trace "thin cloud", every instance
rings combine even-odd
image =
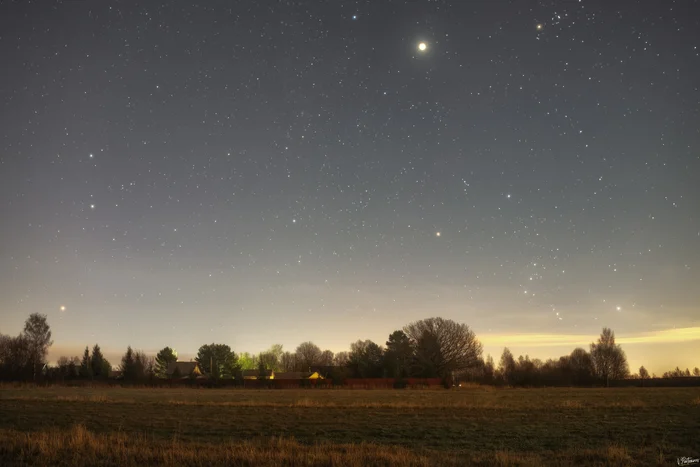
[[[561,346],[586,346],[598,339],[598,335],[548,334],[492,334],[480,336],[481,342],[486,345],[542,347]],[[623,344],[679,343],[700,340],[700,327],[689,327],[641,333],[630,335],[616,335],[616,343]]]

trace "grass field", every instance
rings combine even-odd
[[[676,457],[700,457],[700,388],[558,389],[508,389],[476,388],[448,390],[292,390],[80,388],[55,387],[41,388],[0,387],[0,465],[282,465],[354,466],[377,465],[676,465]]]

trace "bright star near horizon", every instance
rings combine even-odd
[[[617,306],[616,309],[617,311],[621,311],[621,306]]]
[[[61,304],[60,308],[59,308],[61,312],[64,312],[66,309],[66,307],[62,305]]]
[[[421,51],[426,51],[427,49],[427,44],[425,42],[421,42],[420,44],[419,42],[418,49]]]

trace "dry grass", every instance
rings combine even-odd
[[[14,463],[87,466],[110,465],[165,465],[170,466],[193,465],[266,466],[295,465],[335,466],[428,466],[437,461],[442,465],[458,465],[455,457],[442,453],[428,457],[400,447],[380,446],[369,443],[353,444],[329,444],[303,445],[291,439],[271,438],[265,441],[219,443],[215,445],[149,439],[146,435],[137,436],[118,433],[99,435],[91,432],[80,424],[67,431],[54,430],[29,434],[12,431],[0,432],[0,459],[11,459]]]
[[[208,444],[179,442],[175,437],[170,441],[152,439],[145,435],[136,436],[123,433],[96,434],[77,424],[67,431],[51,430],[28,434],[11,430],[0,431],[0,459],[7,465],[104,466],[133,466],[150,465],[173,466],[211,466],[216,465],[239,466],[346,466],[350,467],[383,466],[409,467],[428,466],[494,465],[499,466],[590,465],[634,465],[634,460],[625,447],[611,445],[598,451],[592,450],[561,452],[553,452],[546,455],[505,451],[462,453],[457,454],[433,451],[417,451],[395,446],[384,446],[371,443],[321,443],[306,445],[292,439],[272,438],[262,441],[245,441]]]
[[[0,387],[0,465],[292,465],[669,465],[679,456],[700,456],[700,388],[553,389],[509,390],[474,388],[445,391],[351,390],[294,390],[79,388]]]
[[[700,405],[700,388],[679,388],[571,389],[567,388],[547,389],[496,389],[477,385],[467,389],[412,391],[384,390],[320,390],[302,389],[268,390],[164,388],[79,388],[63,387],[24,389],[0,387],[0,400],[55,402],[84,402],[114,404],[137,404],[184,406],[281,408],[289,407],[328,408],[447,409],[523,409],[526,400],[528,409],[555,411],[571,409],[637,408]],[[538,393],[547,397],[528,397]]]

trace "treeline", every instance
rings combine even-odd
[[[468,382],[493,385],[532,387],[541,386],[581,386],[608,385],[612,381],[634,378],[642,380],[652,378],[643,366],[636,375],[630,375],[625,352],[615,342],[614,331],[604,328],[599,338],[588,349],[576,348],[568,355],[544,361],[521,356],[517,358],[505,347],[497,366],[491,356],[482,357],[482,345],[468,325],[441,318],[431,318],[415,322],[391,333],[383,346],[367,339],[351,343],[349,351],[335,353],[320,348],[312,342],[301,343],[292,353],[278,344],[259,354],[235,353],[228,345],[213,343],[200,346],[195,360],[202,374],[183,374],[174,363],[178,361],[177,352],[169,347],[162,348],[154,357],[128,347],[119,364],[114,366],[104,357],[98,344],[85,349],[82,357],[59,357],[56,367],[45,364],[48,350],[52,344],[50,328],[44,315],[33,314],[26,320],[23,332],[15,337],[0,335],[0,379],[7,381],[64,381],[76,379],[105,380],[111,377],[133,383],[198,376],[216,380],[242,379],[244,371],[264,379],[272,372],[316,372],[338,384],[348,378],[395,378],[397,382],[410,378],[441,378],[446,386]],[[691,371],[677,369],[663,374],[664,378],[691,377]],[[694,368],[693,375],[700,376],[700,369]]]

